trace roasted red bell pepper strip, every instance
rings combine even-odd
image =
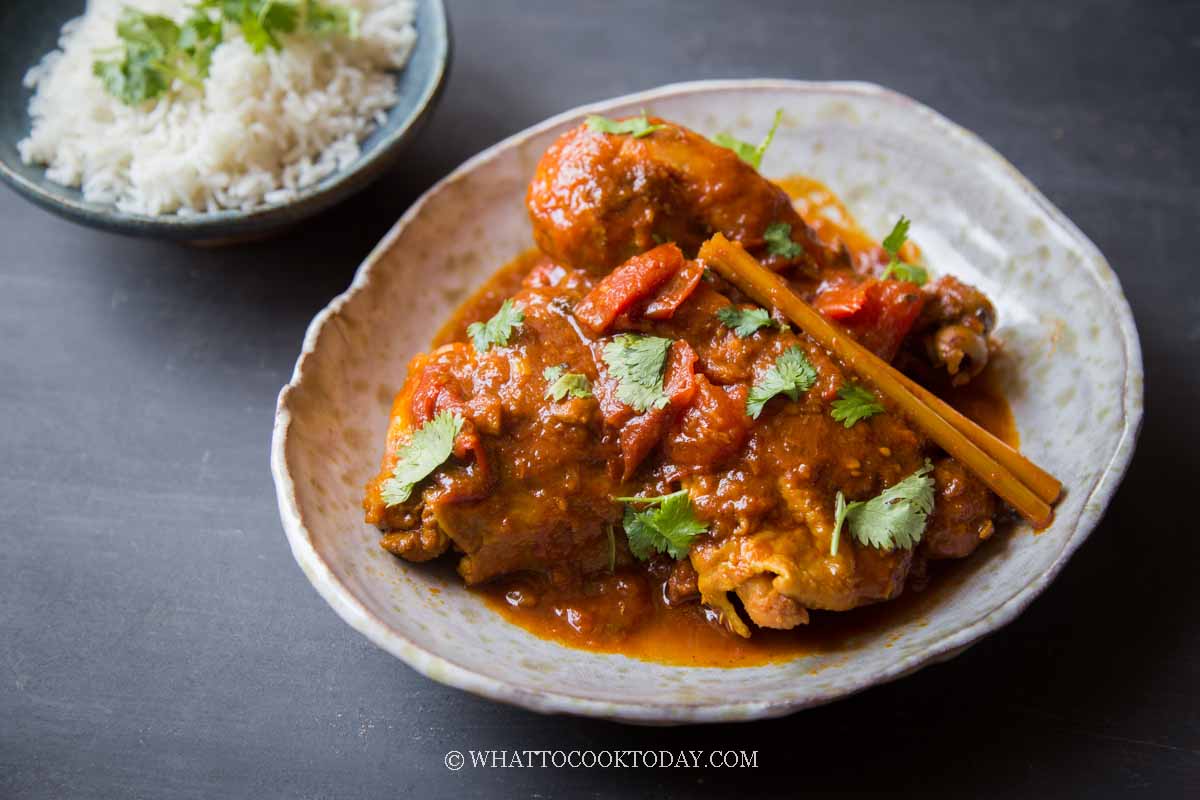
[[[686,301],[699,284],[703,276],[704,267],[693,261],[687,261],[681,270],[675,273],[650,302],[643,315],[649,319],[661,320],[671,318],[682,303]]]
[[[867,283],[839,286],[823,291],[816,296],[814,303],[815,308],[829,319],[841,320],[854,316],[866,307],[868,300]]]
[[[593,335],[599,335],[607,331],[615,319],[639,301],[649,298],[684,267],[683,253],[673,244],[664,244],[630,259],[604,278],[575,306],[574,315]]]
[[[892,361],[924,306],[924,297],[916,284],[902,281],[869,279],[853,286],[836,286],[818,294],[814,301],[815,308],[827,317],[837,321],[858,341],[884,360]]]

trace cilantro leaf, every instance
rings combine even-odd
[[[748,143],[738,139],[727,132],[721,132],[712,137],[712,141],[720,146],[732,151],[744,162],[755,167],[755,155],[756,147]]]
[[[899,280],[922,285],[928,281],[928,273],[926,269],[920,266],[902,261],[899,256],[899,251],[906,241],[911,222],[902,214],[891,231],[883,240],[882,247],[890,256],[889,262],[880,279],[886,279],[893,275]]]
[[[764,232],[764,238],[766,242],[768,253],[790,259],[799,258],[804,252],[803,247],[791,239],[791,224],[778,222],[768,226]]]
[[[873,393],[858,385],[848,384],[840,389],[838,393],[838,399],[832,403],[831,415],[835,420],[843,423],[845,428],[851,428],[859,421],[881,413],[885,410]]]
[[[194,86],[200,86],[203,78],[207,76],[212,52],[221,41],[220,21],[212,19],[204,9],[197,7],[190,18],[181,26],[165,16],[145,13],[131,8],[124,8],[115,26],[123,56],[117,60],[98,60],[93,63],[92,71],[109,93],[128,105],[138,105],[166,94],[176,79]]]
[[[150,14],[126,7],[122,11],[116,26],[117,34],[128,46],[132,45],[152,50],[160,57],[168,54],[177,46],[180,33],[179,26],[169,18],[161,15]]]
[[[316,35],[339,33],[356,36],[359,12],[355,9],[308,0],[301,7],[296,0],[200,0],[192,9],[192,15],[179,25],[168,17],[125,8],[117,20],[116,31],[121,43],[122,55],[119,59],[94,61],[92,70],[108,92],[128,105],[139,105],[169,92],[175,79],[200,88],[208,75],[214,50],[224,41],[224,23],[236,25],[254,52],[261,53],[268,47],[281,49],[280,34],[296,32],[302,18],[306,32]]]
[[[898,258],[898,253],[901,247],[906,243],[911,221],[902,214],[892,229],[882,242],[882,246],[885,251],[894,258]]]
[[[278,35],[285,33],[291,33],[296,30],[299,14],[298,8],[290,3],[264,0],[224,0],[225,19],[240,25],[242,35],[255,53],[262,54],[268,46],[275,50],[282,50],[282,45]]]
[[[793,401],[797,400],[800,393],[808,391],[816,381],[817,371],[799,346],[793,345],[776,359],[775,363],[750,390],[747,400],[746,409],[749,416],[757,419],[768,401],[780,393],[786,394]]]
[[[99,61],[93,62],[92,73],[101,80],[106,90],[127,105],[137,105],[165,94],[171,86],[174,76],[170,62],[174,61],[180,35],[180,28],[167,17],[125,8],[118,19],[116,28],[118,37],[122,40],[123,56],[120,60]]]
[[[592,397],[590,383],[585,375],[578,373],[567,373],[564,366],[549,366],[543,372],[543,378],[549,383],[544,397],[550,398],[557,402],[562,400],[569,395],[574,398],[587,398]]]
[[[143,51],[127,50],[123,60],[97,61],[93,63],[93,74],[100,79],[107,92],[128,105],[135,106],[164,94],[170,88],[170,76],[164,71],[153,66],[153,58]]]
[[[778,109],[772,125],[766,136],[759,145],[755,146],[740,140],[727,133],[719,133],[711,139],[716,144],[732,150],[742,161],[759,170],[764,153],[770,145],[782,119],[783,109]]]
[[[203,8],[196,8],[190,18],[181,26],[178,44],[180,50],[191,60],[197,78],[208,77],[213,51],[223,40],[223,26],[220,18],[213,19]]]
[[[467,333],[471,338],[474,347],[478,353],[486,353],[492,345],[506,346],[514,330],[523,326],[524,311],[510,299],[506,299],[495,314],[485,322],[474,322],[468,326]]]
[[[98,60],[93,63],[92,73],[95,77],[99,78],[108,93],[129,105],[135,105],[148,98],[143,93],[133,91],[127,86],[129,79],[129,70],[122,61],[108,60]]]
[[[629,505],[625,506],[622,524],[626,534],[629,548],[636,558],[643,561],[647,560],[656,549],[659,542],[656,531],[652,523],[653,510],[640,512],[636,511]],[[662,542],[664,550],[666,545]]]
[[[341,35],[357,38],[361,13],[358,9],[322,3],[317,0],[305,0],[304,11],[305,28],[308,32],[319,35]]]
[[[602,352],[604,361],[617,381],[617,398],[641,413],[652,407],[661,408],[667,406],[668,398],[664,390],[663,380],[668,352],[673,341],[665,338],[636,334],[621,334],[605,345]]]
[[[765,327],[778,327],[767,311],[761,308],[745,309],[730,305],[717,310],[716,315],[725,326],[731,328],[738,337],[745,338],[751,335],[759,329]]]
[[[667,126],[660,124],[650,124],[644,110],[640,116],[619,121],[610,119],[599,115],[589,115],[586,119],[586,125],[591,131],[609,134],[631,134],[633,138],[642,138]]]
[[[929,474],[934,468],[928,459],[921,468],[870,500],[846,503],[844,495],[839,491],[835,500],[835,527],[832,539],[831,553],[836,556],[841,528],[845,525],[850,534],[863,545],[887,551],[914,547],[921,540],[928,518],[934,507],[934,480]]]
[[[323,3],[318,0],[303,0],[302,4],[296,0],[202,0],[199,7],[205,9],[218,9],[226,22],[239,27],[243,36],[254,52],[261,54],[269,47],[276,50],[282,49],[281,35],[295,33],[303,27],[305,32],[315,35],[339,34],[357,37],[360,12],[356,9],[343,6]]]
[[[668,495],[656,497],[627,497],[615,498],[625,504],[623,524],[631,551],[636,558],[645,562],[654,552],[665,553],[678,560],[686,557],[694,537],[707,531],[707,526],[696,517],[687,490],[682,490]],[[643,504],[651,507],[641,511],[636,511],[632,504]]]
[[[897,261],[899,262],[889,264],[882,276],[883,280],[893,275],[899,280],[912,283],[919,285],[924,285],[928,280],[928,272],[923,266]]]
[[[831,539],[831,555],[835,556],[838,554],[840,539],[840,534],[845,522],[847,510],[847,505],[844,494],[839,490],[836,495],[835,500],[835,525]]]
[[[408,443],[400,448],[399,457],[393,470],[393,476],[384,481],[381,488],[381,493],[386,505],[390,507],[407,501],[416,485],[439,467],[452,453],[455,439],[461,431],[463,424],[462,416],[444,410],[432,420],[423,425],[413,433]]]

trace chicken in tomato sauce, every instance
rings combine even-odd
[[[834,226],[759,173],[744,154],[663,119],[590,120],[567,132],[544,154],[528,188],[526,203],[537,248],[459,314],[435,349],[415,357],[394,403],[379,474],[366,487],[366,520],[380,528],[382,548],[413,563],[448,557],[469,586],[502,586],[507,604],[541,611],[588,642],[632,637],[655,611],[678,609],[731,638],[808,625],[812,612],[841,612],[895,598],[935,560],[968,557],[995,529],[1002,504],[981,482],[931,442],[876,392],[784,319],[754,304],[697,260],[699,246],[717,232],[740,244],[847,334],[922,384],[961,390],[982,374],[994,352],[995,309],[983,293],[951,276],[929,277],[901,219],[878,245],[844,218]]]

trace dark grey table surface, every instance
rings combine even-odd
[[[480,2],[452,2],[456,55],[443,104],[398,169],[361,196],[276,241],[225,249],[200,249],[122,238],[73,226],[0,191],[0,797],[232,797],[720,795],[783,791],[797,797],[841,790],[993,796],[1200,796],[1200,539],[1195,508],[1200,418],[1200,190],[1200,7],[1195,3],[1078,2],[644,3]],[[267,461],[275,395],[289,375],[308,320],[347,283],[362,257],[417,195],[463,159],[512,132],[576,104],[678,80],[754,76],[871,80],[912,95],[979,133],[1024,172],[1098,244],[1120,275],[1141,329],[1149,408],[1137,458],[1103,523],[1053,586],[1016,622],[951,662],[830,706],[762,724],[652,730],[535,714],[485,701],[426,680],[355,633],[326,606],[293,563],[280,528]],[[442,760],[449,749],[661,748],[758,749],[758,770],[447,769]]]

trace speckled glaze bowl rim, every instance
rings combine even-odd
[[[482,696],[545,713],[570,713],[644,724],[668,724],[737,721],[775,717],[819,705],[907,675],[929,664],[950,659],[986,635],[1009,623],[1041,593],[1098,523],[1131,460],[1142,420],[1141,393],[1143,377],[1140,346],[1132,313],[1115,275],[1095,245],[1017,170],[977,136],[911,98],[873,84],[858,82],[815,82],[775,79],[689,81],[586,105],[565,112],[507,138],[463,163],[415,202],[363,262],[349,287],[312,320],[291,380],[280,392],[273,436],[271,462],[282,522],[295,559],[316,589],[349,625],[427,677]],[[301,516],[285,454],[291,418],[289,395],[305,378],[306,366],[325,324],[338,315],[349,298],[369,287],[376,264],[432,198],[486,163],[535,136],[589,113],[603,113],[615,107],[645,104],[675,96],[727,90],[771,90],[874,98],[906,106],[911,112],[1002,170],[1036,205],[1050,226],[1058,227],[1072,238],[1116,313],[1111,323],[1120,329],[1126,367],[1121,402],[1124,424],[1114,456],[1097,480],[1058,558],[997,608],[972,623],[949,633],[927,648],[873,672],[857,676],[847,685],[792,700],[649,704],[598,701],[555,689],[529,690],[477,672],[414,644],[369,611],[337,577],[315,548]]]
[[[232,209],[193,215],[166,214],[158,216],[121,211],[113,204],[99,204],[84,200],[79,189],[56,185],[48,187],[30,180],[0,158],[0,178],[19,194],[40,207],[72,221],[96,228],[134,236],[196,241],[235,240],[270,232],[313,216],[363,189],[395,163],[404,147],[419,132],[437,104],[447,80],[452,52],[452,39],[449,20],[443,0],[418,0],[420,5],[427,4],[434,27],[423,26],[418,33],[418,47],[424,45],[435,48],[433,69],[415,102],[406,112],[396,105],[386,111],[389,117],[398,111],[406,115],[397,128],[375,142],[348,166],[297,192],[296,196],[286,202],[266,205],[247,211]]]

